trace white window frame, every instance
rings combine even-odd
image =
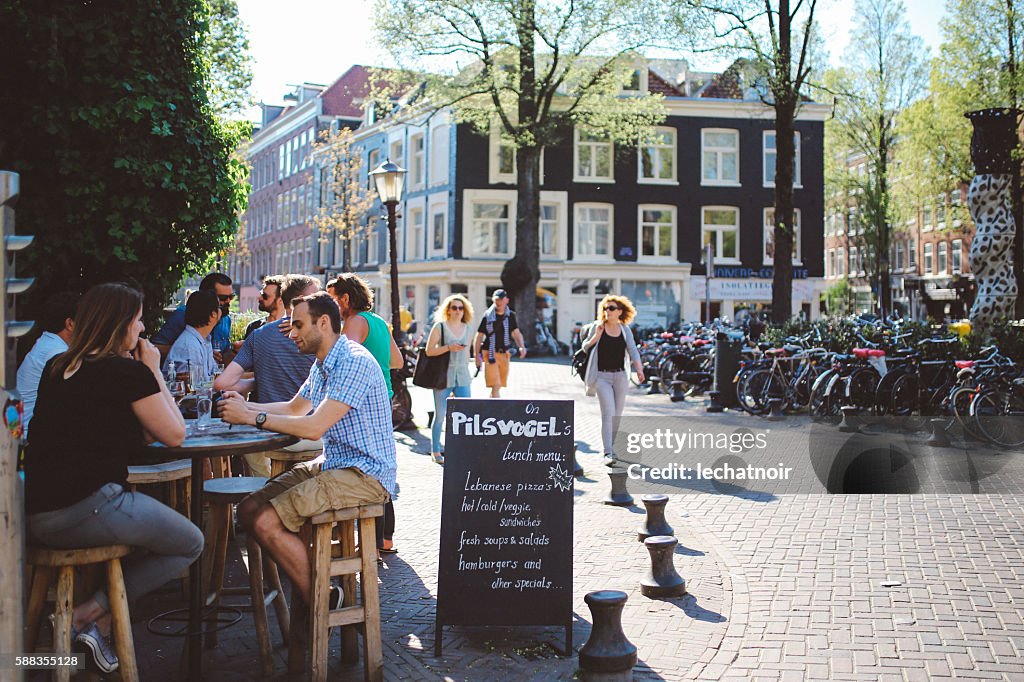
[[[836,250],[836,277],[844,277],[847,271],[846,252],[844,246],[839,246]]]
[[[762,164],[763,186],[767,188],[775,188],[774,174],[769,175],[767,162],[769,155],[775,156],[776,160],[778,152],[777,143],[777,134],[775,130],[763,130],[762,147]],[[794,143],[795,147],[794,166],[794,178],[793,185],[794,189],[802,189],[801,157],[801,135],[799,131],[794,131]],[[770,155],[768,143],[770,137],[775,141],[775,146],[771,148]]]
[[[898,271],[904,270],[905,266],[905,262],[904,253],[905,249],[903,241],[896,241],[895,246],[894,269]]]
[[[678,132],[675,127],[665,126],[653,128],[654,134],[669,133],[671,137],[671,142],[667,144],[639,145],[637,151],[637,183],[644,184],[678,185]],[[653,150],[652,159],[652,169],[660,168],[661,155],[667,153],[671,155],[672,165],[672,173],[670,178],[648,177],[643,174],[643,154],[645,150]]]
[[[740,186],[740,135],[738,129],[712,128],[702,128],[701,133],[701,148],[700,152],[701,164],[701,186]],[[709,133],[732,133],[735,137],[735,146],[730,148],[724,147],[707,148],[706,137]],[[724,154],[735,153],[736,180],[721,179],[722,159]],[[705,154],[713,151],[716,155],[716,172],[717,178],[708,180]]]
[[[950,248],[950,270],[952,274],[962,274],[963,270],[963,239],[955,239],[951,241]]]
[[[834,249],[828,249],[828,253],[826,265],[826,278],[833,278],[836,276],[835,269],[835,258],[836,254]]]
[[[450,133],[451,129],[448,123],[432,127],[430,131],[430,141],[428,178],[428,185],[433,186],[447,184],[449,177],[449,167]]]
[[[944,275],[949,273],[949,247],[947,241],[939,241],[936,250],[936,262],[937,274]]]
[[[649,72],[645,64],[638,63],[635,68],[631,70],[631,74],[637,74],[638,88],[630,88],[625,85],[620,86],[620,94],[628,96],[641,96],[648,92],[649,84]]]
[[[573,205],[573,261],[578,262],[614,262],[614,225],[614,205],[609,203],[595,202],[578,202]],[[580,212],[585,209],[608,209],[608,254],[581,254],[579,248],[582,241],[580,237]]]
[[[568,227],[569,213],[568,192],[562,191],[541,191],[541,205],[555,205],[557,210],[555,230],[556,234],[556,250],[554,254],[545,254],[542,250],[539,258],[543,261],[565,261],[568,238]],[[542,239],[542,231],[538,232],[538,240]]]
[[[370,229],[367,235],[367,254],[366,265],[377,265],[379,262],[379,256],[378,252],[379,246],[379,236],[375,230]]]
[[[931,231],[934,227],[934,207],[929,203],[927,202],[922,205],[922,231]]]
[[[613,141],[604,142],[597,140],[580,141],[581,133],[588,134],[579,127],[574,127],[573,165],[574,173],[574,182],[593,183],[614,183],[615,150]],[[608,148],[608,166],[609,176],[587,175],[582,175],[580,164],[581,145],[585,145],[590,148],[595,159],[599,149]]]
[[[511,145],[503,144],[502,137],[502,128],[500,124],[496,123],[491,125],[488,138],[489,148],[489,184],[517,184],[517,161],[514,147],[512,147],[512,172],[502,172],[500,166],[500,155],[502,147],[511,147]]]
[[[928,275],[934,274],[933,269],[935,265],[934,256],[934,247],[933,243],[929,242],[923,245],[923,274]]]
[[[409,136],[409,190],[414,191],[423,189],[426,185],[427,167],[426,162],[427,146],[426,137],[423,131],[419,131]]]
[[[851,276],[856,276],[859,272],[860,262],[860,251],[859,247],[851,245],[848,250],[849,264],[848,271]]]
[[[427,214],[427,247],[428,257],[434,258],[439,257],[447,257],[448,253],[449,235],[448,208],[448,193],[443,194],[433,195],[428,199],[429,210]],[[434,248],[434,221],[436,216],[441,216],[443,224],[442,243],[440,248]]]
[[[907,245],[907,269],[916,271],[918,261],[917,259],[916,240],[910,239]]]
[[[704,244],[704,233],[710,229],[716,233],[714,244],[715,249],[714,264],[718,265],[741,264],[741,213],[739,207],[718,205],[700,206],[700,222],[699,245],[703,260]],[[736,218],[735,223],[730,226],[705,224],[705,211],[734,211]],[[734,229],[736,234],[736,257],[725,257],[721,254],[722,248],[722,233],[726,232],[729,228]]]
[[[425,239],[427,214],[425,198],[421,197],[417,200],[408,201],[406,208],[406,218],[405,223],[407,228],[406,233],[407,242],[405,246],[405,261],[423,260],[425,251]],[[417,215],[420,219],[417,224]]]
[[[463,250],[468,257],[484,259],[505,259],[513,254],[516,236],[516,220],[517,194],[516,190],[468,190],[463,190]],[[508,251],[504,253],[485,253],[479,252],[475,249],[474,210],[475,204],[506,204],[508,208],[508,228],[507,245]]]
[[[637,208],[637,242],[636,253],[638,262],[653,263],[667,263],[676,262],[678,250],[677,244],[678,236],[678,230],[677,207],[673,205],[657,204],[640,204]],[[667,211],[671,217],[669,225],[671,236],[669,254],[645,255],[643,251],[643,228],[647,225],[662,225],[658,223],[644,223],[643,218],[644,211]]]
[[[802,265],[801,233],[802,229],[802,215],[800,209],[794,207],[793,212],[794,219],[793,232],[793,240],[794,248],[792,261],[794,265]],[[773,229],[773,224],[769,225],[769,212],[774,212],[774,207],[766,207],[763,212],[763,225],[764,233],[762,242],[763,244],[763,265],[772,265],[775,261],[768,256],[767,249],[769,229]]]

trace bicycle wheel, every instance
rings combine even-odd
[[[829,422],[836,423],[839,412],[839,403],[831,395],[836,391],[833,387],[834,370],[827,370],[822,376],[818,378],[812,388],[808,409],[811,416]]]
[[[766,368],[757,368],[743,374],[737,384],[737,398],[741,408],[751,414],[756,415],[764,414],[767,408],[767,403],[762,402],[762,397],[771,375],[771,370]]]
[[[975,396],[976,392],[974,388],[967,386],[958,386],[951,391],[948,400],[951,412],[956,422],[965,433],[980,439],[984,437],[978,431],[974,420],[971,416],[970,410],[971,404]]]
[[[891,414],[901,419],[901,425],[908,431],[915,432],[923,429],[927,421],[927,417],[919,414],[919,381],[917,375],[908,373],[899,377],[893,385],[891,393],[890,410]]]
[[[873,368],[865,367],[857,369],[847,378],[845,394],[848,404],[866,410],[873,409],[875,393],[880,379],[879,373]]]
[[[993,390],[977,394],[971,405],[971,411],[980,434],[995,444],[1006,447],[1018,447],[1024,444],[1024,400],[1017,396],[1004,394],[1000,391]]]

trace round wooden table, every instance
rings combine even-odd
[[[146,448],[145,460],[137,463],[146,464],[184,459],[190,459],[192,463],[191,486],[191,513],[193,522],[200,525],[202,516],[203,474],[203,460],[208,458],[248,454],[253,452],[283,448],[298,442],[296,437],[257,429],[251,426],[229,425],[216,418],[208,428],[201,432],[197,431],[195,420],[188,420],[188,437],[179,447],[168,447],[156,442]],[[204,597],[202,586],[202,556],[190,566],[189,624],[187,632],[189,680],[202,680],[202,622]]]

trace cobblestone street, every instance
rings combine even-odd
[[[666,512],[680,542],[674,561],[691,594],[679,600],[650,600],[639,593],[639,582],[650,560],[635,535],[643,507],[619,508],[600,503],[609,487],[601,452],[600,421],[596,399],[583,397],[582,385],[563,360],[514,362],[505,398],[574,399],[579,458],[587,476],[577,479],[574,538],[574,645],[578,650],[590,632],[590,613],[582,598],[591,589],[620,589],[630,594],[623,616],[624,632],[640,650],[636,679],[881,680],[1024,678],[1024,549],[1024,521],[1018,497],[1008,494],[834,495],[789,493],[717,494],[690,491],[673,494]],[[386,679],[519,680],[572,679],[577,672],[577,657],[561,658],[562,629],[445,627],[443,656],[433,658],[441,472],[429,457],[429,430],[398,434],[400,496],[396,502],[398,554],[388,556],[380,575]],[[181,642],[147,634],[144,620],[179,598],[180,590],[168,590],[136,608],[136,641],[144,680],[176,680]],[[246,676],[259,668],[250,614],[242,622],[222,633],[220,646],[206,653],[207,669]],[[706,418],[700,400],[677,403],[633,389],[627,401],[626,416]],[[773,447],[805,453],[818,432],[796,417],[771,426]],[[362,666],[341,666],[336,635],[331,652],[332,679],[362,679]],[[424,427],[432,401],[427,391],[413,388],[416,423]],[[286,679],[285,652],[271,612],[271,634],[276,647],[276,679]],[[235,545],[229,555],[231,584],[244,584],[244,560]],[[1003,483],[1013,477],[1024,455],[999,454]],[[718,423],[764,428],[769,422],[727,412]],[[473,395],[485,396],[481,375]]]

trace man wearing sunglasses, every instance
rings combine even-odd
[[[213,330],[211,337],[215,356],[218,362],[223,364],[225,360],[221,353],[231,348],[230,338],[231,320],[229,315],[230,305],[235,296],[232,286],[232,281],[227,275],[220,273],[212,273],[203,278],[199,286],[199,291],[213,290],[217,296],[222,315],[221,319]],[[150,341],[160,350],[162,359],[166,357],[172,345],[184,331],[186,326],[184,304],[169,315],[164,325]]]
[[[257,303],[260,311],[268,313],[268,317],[256,319],[247,326],[243,338],[247,340],[251,333],[265,324],[278,320],[286,316],[287,312],[281,293],[282,293],[283,276],[272,275],[264,278],[262,288]]]

